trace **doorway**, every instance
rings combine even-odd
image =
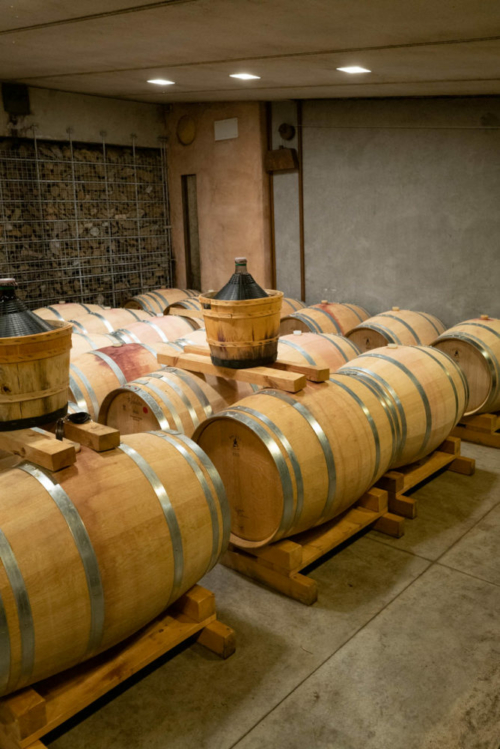
[[[187,288],[201,291],[201,269],[198,222],[197,197],[197,180],[196,175],[182,175],[182,199],[183,209],[186,279]]]

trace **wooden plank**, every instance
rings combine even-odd
[[[310,365],[287,361],[288,360],[279,359],[271,365],[272,368],[284,371],[299,373],[305,375],[306,379],[313,382],[321,382],[328,381],[330,376],[330,369],[326,367],[321,367],[317,365]]]
[[[317,599],[317,585],[315,581],[299,573],[292,573],[286,575],[279,571],[263,565],[255,558],[239,550],[231,549],[222,558],[223,564],[257,581],[265,584],[289,597],[307,605],[313,604]]]
[[[207,343],[207,346],[190,344],[185,346],[184,347],[183,352],[187,354],[193,354],[197,355],[210,356],[210,349]]]
[[[396,538],[401,538],[404,534],[404,518],[392,513],[387,513],[381,517],[373,524],[373,529],[377,531]]]
[[[315,561],[367,527],[375,522],[381,515],[368,509],[356,507],[346,512],[340,519],[335,519],[295,537],[303,548],[303,554],[302,569]]]
[[[461,474],[470,476],[474,474],[475,470],[475,460],[464,456],[459,456],[449,465],[448,470]]]
[[[420,463],[410,467],[408,471],[404,473],[403,493],[414,487],[434,474],[446,466],[453,462],[455,458],[453,454],[436,451],[431,455]]]
[[[67,439],[60,441],[51,433],[43,431],[38,432],[34,429],[24,429],[7,432],[0,432],[0,449],[21,457],[41,467],[51,471],[57,471],[76,462],[76,452],[75,445]]]
[[[460,425],[466,426],[469,429],[486,432],[490,434],[500,430],[500,413],[493,413],[489,414],[481,414],[474,416],[466,417],[461,420]]]
[[[63,723],[103,695],[182,642],[208,628],[207,634],[201,636],[202,644],[223,657],[228,657],[234,649],[234,631],[223,626],[211,626],[216,621],[214,595],[200,586],[195,586],[192,597],[189,593],[182,597],[179,610],[169,610],[131,638],[96,657],[67,671],[38,683],[36,689],[30,688],[0,699],[0,748],[5,749],[34,749],[39,738]],[[211,602],[214,612],[205,619],[195,621],[183,611],[206,606],[207,601]],[[43,719],[43,706],[45,710],[45,719]],[[44,745],[38,742],[38,749]]]
[[[65,436],[69,439],[77,442],[97,452],[103,452],[118,447],[120,443],[120,435],[119,431],[111,427],[91,421],[80,425],[75,424],[70,421],[66,421],[64,425],[64,430]]]
[[[299,363],[280,358],[276,359],[278,360],[269,366],[274,369],[304,374],[308,380],[315,382],[323,382],[328,380],[330,376],[330,369],[327,367],[322,367],[318,365],[311,365]],[[188,345],[184,347],[184,354],[192,354],[205,356],[210,355],[210,350],[208,346]]]
[[[206,648],[216,654],[221,658],[226,659],[234,653],[236,648],[236,639],[234,630],[228,626],[217,620],[214,620],[201,631],[196,640]]]
[[[160,352],[158,356],[158,363],[200,373],[207,374],[228,379],[256,384],[268,388],[276,388],[291,392],[297,392],[304,388],[307,382],[305,375],[285,371],[281,372],[270,367],[254,367],[246,369],[232,369],[228,367],[216,367],[207,356],[192,354],[175,354]]]
[[[416,499],[402,495],[390,495],[388,505],[390,512],[406,518],[413,519],[417,517],[417,509],[418,503]]]
[[[473,443],[495,448],[500,449],[500,432],[496,432],[492,434],[467,428],[468,427],[457,426],[453,431],[453,435],[455,435],[466,441]]]

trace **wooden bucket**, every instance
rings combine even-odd
[[[131,434],[161,429],[178,431],[190,437],[201,422],[224,408],[227,404],[213,387],[193,374],[176,368],[167,368],[158,372],[153,372],[108,393],[103,402],[99,414],[99,422],[116,428],[123,434]]]
[[[100,313],[105,307],[95,304],[71,303],[61,302],[56,304],[34,310],[34,313],[40,317],[47,320],[70,321],[85,316],[90,313]]]
[[[316,365],[330,368],[330,372],[336,372],[341,366],[361,353],[355,345],[345,337],[332,334],[319,334],[307,332],[297,331],[293,334],[280,337],[278,344],[278,355],[280,359],[299,363]]]
[[[460,366],[466,377],[470,392],[469,401],[465,415],[494,412],[500,411],[500,319],[490,318],[487,314],[480,317],[462,322],[441,334],[433,344],[438,349],[448,354]]]
[[[112,334],[105,335],[101,334],[86,334],[73,330],[72,340],[71,357],[72,360],[90,351],[114,345],[120,345],[122,341],[118,340],[119,339]]]
[[[141,294],[133,297],[124,304],[124,307],[130,309],[141,309],[149,312],[154,315],[159,314],[165,314],[165,311],[170,304],[186,298],[200,295],[198,291],[174,288],[168,289],[159,289]]]
[[[282,319],[280,329],[280,335],[292,334],[296,329],[304,332],[327,333],[342,335],[363,320],[368,318],[369,314],[362,308],[357,305],[342,303],[329,303],[324,301],[320,304],[305,308]]]
[[[429,346],[445,329],[444,324],[432,315],[426,313],[407,310],[401,310],[397,307],[393,307],[391,311],[382,313],[368,319],[356,327],[348,331],[344,334],[357,345],[362,352],[385,346],[389,343],[410,346],[416,345]]]
[[[207,339],[210,349],[212,361],[215,365],[233,368],[246,368],[271,364],[276,360],[280,320],[280,311],[283,293],[279,291],[270,291],[268,297],[248,300],[217,300],[209,296],[200,296],[201,303],[207,307],[203,310]]]
[[[437,448],[447,438],[462,416],[467,403],[467,383],[459,367],[444,353],[430,347],[403,347],[390,344],[388,346],[365,353],[340,368],[339,374],[349,374],[354,379],[360,379],[375,390],[386,404],[391,416],[392,427],[400,437],[400,448],[390,464],[391,468],[409,464],[419,460]]]
[[[227,547],[229,520],[223,485],[212,464],[197,445],[183,435],[159,433],[125,436],[120,447],[100,454],[82,447],[75,465],[57,472],[56,480],[29,463],[0,473],[0,524],[4,541],[0,571],[0,591],[4,621],[0,634],[3,657],[0,664],[0,694],[5,694],[71,667],[123,641],[161,613],[210,570]]]
[[[385,473],[399,445],[385,405],[373,388],[358,378],[335,374],[328,383],[312,385],[293,395],[277,390],[262,390],[201,423],[193,437],[215,464],[225,486],[231,511],[231,541],[240,547],[255,548],[292,535],[325,522],[346,510]]]
[[[72,332],[72,325],[66,322],[48,321],[53,330],[34,335],[0,338],[0,431],[4,431],[27,428],[55,421],[66,414]]]
[[[151,320],[152,316],[147,312],[141,310],[137,310],[118,308],[112,309],[104,309],[97,313],[91,313],[81,316],[77,319],[71,321],[74,326],[76,331],[88,334],[103,334],[112,333],[119,329],[126,327],[127,325],[146,320]]]
[[[89,412],[93,420],[97,421],[101,404],[108,393],[117,388],[123,386],[128,382],[151,372],[158,370],[157,353],[155,349],[148,344],[134,344],[115,345],[84,354],[72,362],[70,366],[69,391],[69,401],[77,406],[77,410]]]
[[[194,328],[193,324],[188,318],[164,316],[159,316],[150,319],[128,325],[124,328],[115,331],[114,335],[121,341],[125,343],[154,343],[174,341],[181,336],[189,334]]]

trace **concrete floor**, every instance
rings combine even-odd
[[[309,608],[270,591],[219,565],[201,582],[216,593],[220,618],[237,631],[237,653],[225,662],[196,644],[182,648],[173,656],[86,715],[82,721],[49,738],[50,749],[230,749],[475,749],[500,749],[500,451],[464,444],[462,453],[478,460],[473,478],[447,472],[413,493],[419,499],[419,518],[406,522],[406,535],[397,541],[372,531],[357,539],[309,573],[319,582],[320,600]]]

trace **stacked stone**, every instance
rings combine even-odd
[[[20,284],[20,297],[28,299],[34,307],[60,300],[98,302],[118,306],[128,298],[146,289],[169,286],[169,250],[165,227],[168,223],[159,153],[148,149],[136,149],[135,158],[130,147],[105,147],[75,144],[72,150],[68,144],[37,142],[37,153],[32,141],[4,141],[0,148],[0,276],[15,276]]]

